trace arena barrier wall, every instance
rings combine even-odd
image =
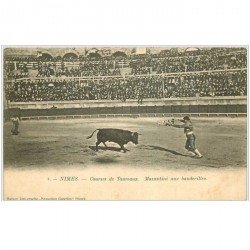
[[[86,106],[78,107],[71,107],[75,103],[71,103],[69,108],[65,103],[60,103],[63,107],[54,102],[43,104],[48,108],[40,107],[41,103],[34,103],[34,105],[39,105],[34,108],[30,103],[24,108],[10,108],[5,111],[5,120],[9,120],[11,116],[19,115],[23,120],[28,119],[54,119],[77,118],[125,116],[135,117],[142,116],[181,116],[188,113],[191,116],[247,116],[247,98],[237,97],[239,98],[200,98],[195,100],[191,98],[187,99],[173,99],[149,101],[143,101],[143,105],[138,105],[136,100],[123,103],[114,101],[106,102],[101,101],[89,102],[87,107],[86,100],[84,103]]]
[[[10,102],[7,104],[8,108],[33,109],[49,109],[55,107],[59,109],[70,108],[81,108],[104,107],[137,107],[138,105],[137,100],[126,100],[126,102],[123,102],[115,100],[82,100],[78,101],[55,101],[23,102]],[[176,98],[152,99],[143,99],[143,106],[161,106],[182,105],[215,105],[222,104],[220,105],[243,104],[247,104],[247,96],[236,96],[234,97],[198,97]]]

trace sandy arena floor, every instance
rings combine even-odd
[[[182,129],[156,125],[162,119],[158,118],[101,118],[99,119],[57,120],[43,121],[22,121],[20,125],[20,134],[16,136],[10,134],[10,130],[12,126],[11,122],[4,124],[4,160],[5,168],[27,168],[74,167],[87,168],[93,165],[103,167],[119,165],[125,165],[128,167],[149,168],[188,169],[231,167],[246,167],[247,163],[247,118],[193,118],[196,137],[196,146],[204,156],[202,159],[195,159],[189,156],[184,147],[185,143],[185,136]],[[129,150],[127,153],[120,152],[118,144],[106,142],[109,146],[107,150],[101,143],[99,152],[93,151],[96,140],[96,133],[91,139],[87,140],[86,136],[90,135],[96,128],[110,128],[108,127],[125,129],[141,133],[138,146],[131,143],[124,146]]]

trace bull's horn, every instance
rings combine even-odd
[[[138,135],[142,135],[143,134],[137,133]]]

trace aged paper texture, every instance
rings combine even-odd
[[[3,100],[4,104],[3,145],[4,200],[67,200],[71,201],[94,200],[247,200],[247,48],[243,47],[138,47],[4,47]]]

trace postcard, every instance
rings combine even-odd
[[[2,47],[4,53],[3,60],[3,184],[4,200],[38,200],[42,201],[55,200],[80,201],[89,200],[247,200],[247,47],[197,47],[191,46],[173,47],[169,46],[149,47],[135,46],[121,47],[117,46],[95,47],[74,46],[14,47]]]

